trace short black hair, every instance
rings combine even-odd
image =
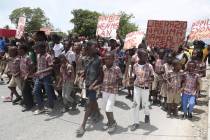
[[[85,47],[90,47],[94,45],[95,47],[97,44],[98,43],[94,40],[90,40],[87,42],[87,46]]]
[[[47,37],[44,31],[37,31],[35,34],[35,41],[47,41]]]

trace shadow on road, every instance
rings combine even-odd
[[[117,100],[115,102],[115,106],[124,110],[130,110],[130,107],[125,103],[121,101]]]

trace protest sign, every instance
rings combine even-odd
[[[146,41],[148,46],[149,45],[150,47],[165,48],[170,48],[174,49],[183,44],[185,37],[187,26],[187,22],[185,21],[167,21],[153,20],[149,20],[147,26]]]
[[[116,32],[119,27],[120,17],[119,15],[112,15],[108,16],[99,16],[98,22],[97,26],[96,35],[102,37],[107,37],[107,38],[109,37],[116,38]]]
[[[43,27],[39,29],[41,30],[39,31],[44,31],[46,35],[50,35],[51,31],[51,28],[47,27]]]
[[[19,17],[18,26],[16,32],[16,36],[14,36],[18,39],[20,39],[22,36],[24,32],[25,25],[26,19],[25,17]]]
[[[205,19],[203,20],[199,20],[192,23],[191,32],[189,36],[189,41],[200,40],[205,40],[210,39],[210,21],[209,19]]]
[[[137,48],[140,43],[141,43],[144,36],[145,35],[144,32],[140,31],[133,31],[135,32],[128,33],[126,36],[124,45],[124,49],[126,50],[131,49],[135,47]]]

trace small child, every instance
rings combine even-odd
[[[164,81],[162,83],[161,89],[160,91],[161,101],[163,97],[163,103],[161,103],[163,108],[163,109],[167,110],[167,98],[168,88],[168,84],[166,80],[164,79],[168,77],[168,74],[171,70],[172,72],[173,67],[172,64],[173,58],[171,54],[168,54],[166,62],[163,66],[164,68],[164,72],[163,77],[162,75]]]
[[[104,129],[108,129],[108,133],[113,133],[115,130],[117,126],[117,124],[114,118],[113,111],[114,106],[116,97],[116,95],[118,92],[118,85],[122,78],[122,74],[120,68],[117,66],[113,65],[114,63],[114,54],[113,54],[109,52],[105,55],[105,65],[103,71],[104,74],[103,79],[102,88],[101,90],[102,94],[103,106],[106,113],[107,119],[108,119],[108,123],[106,124]]]
[[[20,45],[18,49],[20,57],[20,74],[21,78],[23,81],[22,96],[23,94],[23,101],[24,109],[23,107],[22,112],[24,112],[30,110],[33,106],[34,105],[32,91],[33,90],[31,86],[32,86],[32,76],[33,64],[31,59],[27,54],[27,47],[24,45]]]
[[[181,70],[180,72],[181,68],[182,68],[180,63],[178,59],[174,59],[176,60],[173,60],[173,69],[170,73],[169,71],[168,78],[168,84],[169,88],[168,88],[169,90],[167,94],[167,104],[168,110],[167,117],[171,117],[171,113],[173,113],[174,116],[176,116],[178,115],[178,111],[177,107],[180,102],[181,96],[181,91],[183,76],[181,76]]]
[[[11,91],[11,95],[10,97],[12,101],[13,95],[14,93],[16,97],[16,98],[17,99],[13,100],[13,104],[15,104],[20,101],[22,100],[21,96],[17,93],[16,88],[17,85],[18,87],[22,92],[22,81],[20,77],[20,57],[18,55],[17,48],[15,47],[11,47],[9,48],[8,69],[10,70],[8,70],[12,76],[12,78],[10,82],[8,87]]]
[[[67,112],[72,104],[72,109],[75,109],[75,106],[73,106],[74,101],[75,102],[71,95],[73,91],[75,75],[73,66],[69,63],[65,56],[66,55],[60,55],[59,58],[61,62],[60,72],[61,76],[60,76],[61,78],[58,84],[58,86],[62,84],[62,94],[64,106],[64,108],[63,112]]]
[[[184,111],[183,117],[184,119],[188,117],[188,118],[192,118],[193,106],[194,108],[195,102],[196,94],[199,89],[199,75],[195,73],[196,63],[193,61],[189,61],[187,67],[187,72],[185,76],[184,77],[184,81],[182,97],[182,101],[183,113]],[[189,109],[188,107],[189,104]]]
[[[124,84],[128,91],[128,95],[126,97],[127,99],[131,98],[133,101],[134,89],[134,79],[132,75],[133,75],[133,66],[135,63],[135,62],[132,58],[132,57],[135,53],[135,49],[130,49],[129,51],[128,49],[126,63],[125,73]]]
[[[164,49],[160,49],[159,54],[158,52],[158,57],[155,62],[154,69],[155,73],[154,80],[152,87],[152,91],[151,91],[153,94],[153,104],[159,103],[160,105],[160,91],[162,84],[162,80],[163,80],[162,76],[164,72],[164,56],[165,52],[164,54]]]

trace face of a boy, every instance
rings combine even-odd
[[[113,56],[109,54],[105,56],[105,65],[108,67],[112,66],[114,61],[114,56]]]
[[[189,62],[188,67],[189,72],[193,72],[195,69],[196,68],[194,63],[190,63]]]
[[[141,50],[139,51],[138,52],[138,56],[141,63],[146,63],[148,59],[148,56],[146,52]]]

